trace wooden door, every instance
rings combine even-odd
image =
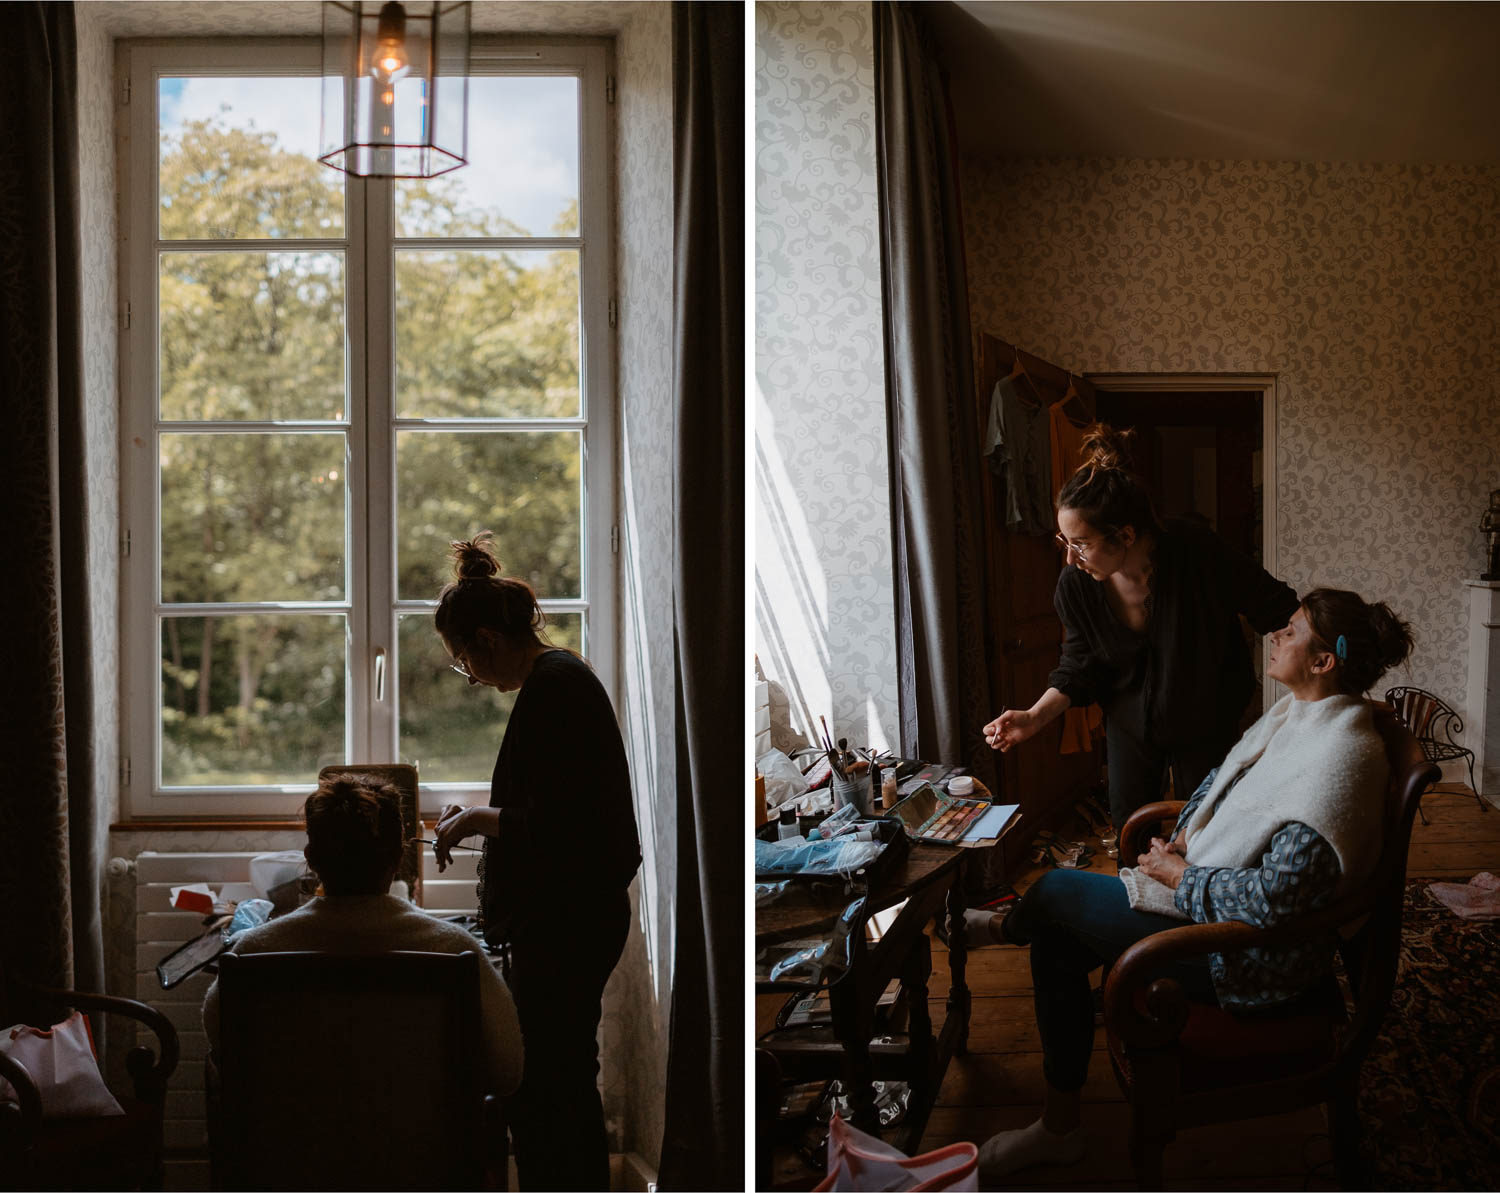
[[[1047,677],[1058,661],[1063,630],[1053,608],[1053,595],[1063,561],[1053,538],[1012,532],[1005,526],[1003,494],[987,461],[982,472],[985,573],[990,621],[984,646],[991,690],[1006,708],[1028,708],[1047,689]],[[1021,820],[1003,840],[1007,875],[1019,873],[1029,844],[1038,831],[1060,827],[1074,803],[1098,781],[1103,755],[1100,746],[1087,753],[1061,754],[1063,721],[1061,717],[1029,741],[997,757],[1001,802],[1020,804]],[[976,336],[976,405],[979,427],[985,428],[995,384],[1012,372],[1017,360],[1016,348],[984,332]],[[1070,383],[1078,392],[1085,415],[1094,416],[1095,392],[1086,381],[1023,351],[1019,355],[1026,379],[1043,409],[1064,398]]]

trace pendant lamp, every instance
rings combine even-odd
[[[471,21],[470,2],[394,3],[326,2],[322,3],[322,98],[319,160],[328,166],[361,177],[427,178],[446,173],[467,164],[467,108]]]

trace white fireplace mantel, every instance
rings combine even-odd
[[[1464,580],[1469,592],[1469,650],[1465,744],[1475,752],[1475,778],[1480,794],[1489,802],[1500,807],[1500,581]]]

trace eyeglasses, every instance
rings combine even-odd
[[[466,663],[467,648],[462,648],[454,657],[458,660],[450,665],[450,669],[455,672],[468,679],[474,678]]]
[[[1087,562],[1086,550],[1092,549],[1084,544],[1071,542],[1060,533],[1054,535],[1055,541],[1064,554],[1065,560],[1070,552],[1076,555],[1080,562]]]

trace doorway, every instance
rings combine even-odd
[[[1276,575],[1275,502],[1275,378],[1264,376],[1206,377],[1199,375],[1090,376],[1097,390],[1097,418],[1113,426],[1134,428],[1136,465],[1162,517],[1184,517],[1204,522],[1236,549]],[[1242,720],[1242,731],[1273,703],[1274,695],[1264,677],[1267,644],[1254,648],[1255,636],[1243,619],[1261,698],[1251,703]]]

